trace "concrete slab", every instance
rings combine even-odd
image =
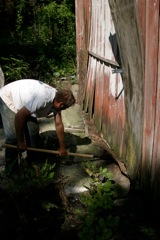
[[[75,104],[75,105],[67,109],[62,111],[62,116],[63,122],[65,129],[66,132],[85,132],[85,135],[88,130],[86,130],[87,127],[85,123],[84,115],[79,105],[77,104]],[[54,130],[55,130],[54,117],[49,117],[51,118],[40,118],[38,119],[40,126],[40,131],[41,133],[45,131]]]

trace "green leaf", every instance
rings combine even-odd
[[[99,224],[101,227],[105,226],[105,222],[103,218],[100,218],[99,220]]]
[[[88,227],[92,225],[92,220],[90,216],[88,216],[85,218],[85,222]]]

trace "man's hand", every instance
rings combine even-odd
[[[25,143],[23,142],[18,142],[18,146],[16,147],[18,147],[18,151],[23,152],[27,150],[27,147]]]
[[[63,148],[65,147],[60,147],[58,150],[60,156],[64,156],[68,155],[67,149]]]

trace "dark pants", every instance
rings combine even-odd
[[[15,113],[8,108],[1,98],[0,99],[0,109],[3,125],[5,139],[7,144],[10,144],[17,145],[17,140],[15,126],[14,121],[15,123]],[[27,146],[28,147],[39,148],[41,143],[40,144],[39,130],[39,126],[36,118],[31,116],[29,118],[28,116],[27,122],[25,128],[25,138]],[[7,148],[6,147],[5,153],[5,157],[6,161],[9,160],[13,160],[17,158],[18,154],[18,153],[17,149]],[[27,155],[30,158],[35,155],[34,153],[30,151]]]

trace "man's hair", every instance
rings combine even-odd
[[[66,107],[67,108],[75,104],[76,101],[74,96],[71,90],[58,90],[56,93],[56,94],[55,98],[57,102],[63,102]]]

